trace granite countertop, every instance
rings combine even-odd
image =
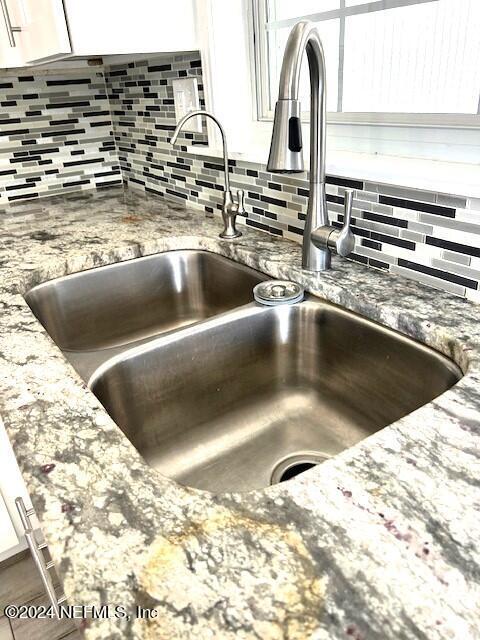
[[[84,630],[86,639],[137,638],[381,639],[471,639],[480,637],[480,365],[480,328],[477,305],[407,280],[336,258],[330,271],[317,275],[300,271],[300,245],[242,227],[245,235],[232,242],[219,240],[220,221],[142,193],[114,190],[38,201],[0,213],[1,241],[0,411],[70,604],[156,607],[159,617],[149,621],[131,618],[88,621]],[[405,333],[452,357],[466,373],[459,383],[436,400],[290,482],[245,494],[215,495],[181,486],[147,466],[46,334],[25,303],[22,295],[33,285],[64,274],[156,252],[180,248],[203,249],[219,253],[271,275],[301,281],[313,293]]]

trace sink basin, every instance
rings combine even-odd
[[[27,293],[25,298],[31,309],[53,339],[84,378],[88,378],[101,363],[132,344],[147,340],[158,334],[200,321],[251,301],[253,286],[267,278],[254,270],[212,253],[195,250],[178,250],[131,260],[62,277],[36,286]]]
[[[170,334],[123,353],[101,367],[90,381],[90,386],[114,420],[148,463],[154,468],[184,484],[215,492],[244,491],[264,487],[335,455],[432,400],[456,383],[463,374],[452,361],[429,348],[395,332],[328,303],[310,298],[300,304],[271,308],[251,304],[224,315]]]

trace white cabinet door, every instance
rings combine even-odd
[[[16,497],[22,497],[27,508],[31,508],[31,502],[4,426],[0,416],[0,562],[27,547],[23,533],[23,529],[15,503]]]
[[[10,1],[14,10],[13,17],[19,24],[22,32],[15,34],[22,52],[24,64],[43,62],[65,57],[71,53],[71,48],[65,13],[62,0],[16,0],[16,6]]]
[[[127,54],[133,54],[195,50],[197,46],[195,27],[194,0],[64,0],[73,51],[74,56],[85,56]]]
[[[17,67],[57,60],[73,55],[82,57],[124,54],[142,54],[196,50],[197,46],[195,0],[0,0],[0,7],[5,6],[11,24],[22,31],[11,34],[16,44],[13,48],[8,36],[7,24],[0,10],[0,68]]]
[[[0,556],[17,546],[20,542],[3,499],[2,495],[0,493]]]
[[[18,6],[15,0],[0,0],[0,68],[9,68],[23,66],[23,60],[22,51],[19,45],[19,33],[12,31],[12,27],[16,27],[20,26],[16,22],[18,10]]]
[[[12,47],[9,43],[8,39],[5,35],[3,21],[0,13],[0,69],[17,68],[23,66],[23,60],[21,54],[21,50],[17,47]]]

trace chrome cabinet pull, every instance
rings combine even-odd
[[[24,530],[26,540],[31,553],[52,606],[58,618],[59,616],[59,606],[66,601],[66,596],[62,595],[57,598],[51,576],[49,572],[55,566],[53,561],[46,562],[43,552],[47,547],[46,543],[37,543],[30,519],[34,514],[34,509],[26,509],[25,505],[21,497],[16,497],[15,502]]]
[[[15,36],[14,38],[14,33],[21,32],[21,27],[16,26],[12,26],[10,18],[9,11],[7,3],[7,0],[0,0],[0,3],[4,18],[8,37],[10,46],[12,47],[16,47]]]

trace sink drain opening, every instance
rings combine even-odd
[[[318,463],[308,462],[304,462],[295,464],[294,464],[286,469],[282,474],[279,480],[281,482],[288,480],[302,473],[315,466]]]
[[[289,480],[319,464],[329,459],[332,456],[317,452],[302,452],[287,456],[278,462],[273,469],[271,476],[270,484],[275,484]]]

